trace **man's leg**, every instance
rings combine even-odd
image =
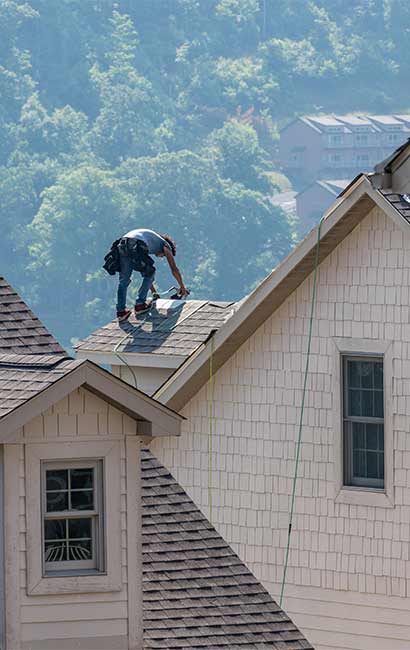
[[[137,296],[136,305],[144,304],[146,301],[149,290],[154,281],[155,275],[155,270],[152,274],[148,275],[142,275],[143,279]]]
[[[120,250],[120,265],[119,280],[117,296],[117,312],[122,312],[126,309],[126,305],[127,289],[131,281],[131,277],[133,269],[131,259],[129,256],[124,254]]]

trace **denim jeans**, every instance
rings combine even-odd
[[[133,270],[132,260],[130,256],[123,253],[120,248],[120,265],[119,280],[117,298],[117,311],[124,311],[126,307],[127,290],[130,283]],[[137,297],[136,304],[141,304],[145,302],[150,288],[155,279],[155,271],[150,275],[144,276],[146,275],[141,274],[143,279]]]

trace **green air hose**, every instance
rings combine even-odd
[[[305,402],[306,390],[310,356],[313,319],[316,294],[317,279],[317,275],[319,260],[320,238],[321,228],[324,219],[323,216],[318,225],[318,232],[316,248],[315,262],[313,280],[313,286],[308,337],[306,365],[305,368],[301,407],[299,423],[298,435],[293,483],[289,519],[287,542],[280,597],[279,606],[282,607],[283,598],[285,589],[290,547],[294,509],[296,488],[298,475],[298,469],[300,458],[300,453],[302,438],[303,419]]]
[[[214,338],[212,334],[210,343],[211,351],[210,349],[209,382],[209,438],[208,443],[209,465],[209,481],[208,485],[209,501],[209,520],[212,525],[213,505],[213,428],[213,422],[214,416],[213,412],[214,408],[214,371],[213,367],[214,345]]]

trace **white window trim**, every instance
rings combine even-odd
[[[104,569],[104,503],[102,487],[103,483],[103,461],[96,459],[61,461],[42,461],[42,478],[41,489],[42,511],[42,530],[44,534],[44,521],[52,519],[74,519],[80,516],[91,519],[92,523],[92,560],[86,560],[47,562],[44,556],[45,539],[43,534],[42,540],[43,548],[43,576],[54,576],[69,571],[74,575],[77,572],[101,573]],[[52,469],[63,469],[67,470],[84,467],[85,464],[94,470],[93,499],[94,507],[89,511],[61,511],[46,513],[46,471]]]
[[[26,471],[27,551],[27,594],[34,595],[118,591],[122,590],[121,553],[121,522],[120,445],[120,441],[103,441],[87,442],[71,442],[64,445],[50,442],[26,445],[25,455]],[[101,458],[104,466],[103,479],[104,525],[105,571],[100,573],[95,572],[83,575],[43,575],[42,515],[41,508],[41,462],[52,461],[93,461]]]
[[[376,341],[368,339],[342,338],[333,338],[334,347],[332,384],[333,392],[333,407],[335,498],[336,502],[352,505],[377,506],[388,508],[394,507],[393,464],[393,428],[392,405],[393,367],[392,343],[388,341]],[[343,424],[342,401],[342,358],[344,354],[361,356],[365,355],[374,356],[383,355],[384,389],[384,425],[385,447],[385,485],[383,490],[377,489],[343,485]]]

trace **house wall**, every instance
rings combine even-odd
[[[317,650],[408,650],[410,635],[410,380],[409,237],[377,207],[320,265],[301,453],[286,590],[283,606]],[[230,359],[214,376],[214,420],[213,425],[212,518],[214,525],[277,600],[280,591],[285,551],[313,283],[311,275]],[[341,466],[337,405],[338,381],[336,339],[354,340],[365,339],[369,345],[389,344],[392,375],[385,386],[391,417],[385,431],[394,448],[388,457],[391,486],[389,499],[371,501],[374,495],[357,491],[352,501],[340,499],[337,481]],[[187,420],[180,438],[153,441],[152,450],[209,517],[209,386],[204,386],[182,411]]]
[[[114,375],[120,378],[133,386],[137,383],[137,388],[142,391],[151,396],[170,376],[175,370],[171,368],[149,367],[132,366],[135,376],[135,378],[128,366],[114,365],[111,368]]]
[[[6,578],[7,610],[7,650],[71,650],[75,648],[82,650],[116,650],[142,647],[137,640],[142,633],[142,623],[138,616],[142,598],[136,571],[138,540],[134,531],[133,539],[128,540],[127,519],[130,526],[135,526],[137,502],[127,502],[127,492],[130,499],[140,499],[137,489],[137,475],[135,482],[130,462],[130,453],[134,469],[138,463],[136,422],[87,390],[80,387],[46,412],[35,418],[17,432],[17,442],[5,445],[6,488],[5,495],[6,527],[6,552],[8,559]],[[57,442],[67,450],[67,445],[90,441],[98,453],[98,443],[111,441],[119,446],[119,463],[117,467],[120,489],[120,532],[109,530],[111,521],[107,521],[107,534],[119,535],[119,579],[120,587],[114,591],[86,593],[51,593],[47,595],[29,595],[27,565],[28,536],[32,533],[27,526],[27,501],[33,496],[27,493],[27,455],[31,446],[50,445]]]
[[[280,133],[280,137],[279,148],[280,162],[286,174],[296,177],[301,181],[306,183],[312,180],[320,177],[319,171],[323,166],[322,162],[323,148],[322,134],[311,127],[301,120],[296,120]],[[297,164],[291,161],[291,156],[295,148],[300,150],[300,159]]]
[[[305,190],[296,195],[296,209],[298,217],[301,222],[301,230],[306,233],[314,227],[326,209],[336,200],[337,196],[317,183],[315,183]]]

